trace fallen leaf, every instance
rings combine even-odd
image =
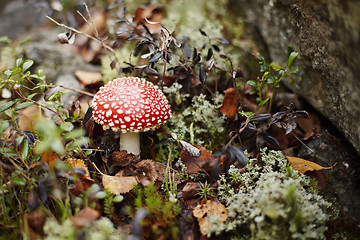
[[[206,203],[203,203],[196,206],[193,211],[193,215],[197,218],[199,223],[200,231],[203,235],[208,235],[207,228],[212,227],[212,223],[210,223],[209,218],[209,217],[213,217],[218,216],[217,223],[220,224],[226,221],[228,217],[227,209],[226,209],[224,205],[219,202],[216,202],[211,200],[207,200]]]
[[[103,186],[110,192],[116,195],[122,194],[131,191],[134,186],[138,184],[138,182],[135,176],[128,176],[120,177],[105,175],[103,175],[102,180]]]
[[[88,225],[95,221],[100,215],[99,212],[91,208],[87,207],[83,209],[76,215],[70,217],[70,220],[74,226],[81,227],[87,226]]]
[[[198,191],[199,193],[199,187],[201,186],[199,182],[189,182],[183,187],[182,192],[182,196],[184,200],[189,200],[195,198],[195,195]]]
[[[307,171],[317,171],[325,169],[330,169],[333,167],[325,168],[327,167],[323,167],[313,162],[296,157],[294,157],[286,156],[286,157],[292,166],[292,167],[298,171],[303,174]]]
[[[187,150],[183,149],[180,154],[180,158],[187,168],[187,172],[190,174],[201,172],[210,172],[213,166],[218,163],[218,157],[214,157],[210,151],[203,147],[202,146],[194,145],[194,146],[200,150],[200,156],[198,157],[193,157]]]
[[[90,72],[86,71],[76,70],[75,73],[76,77],[80,80],[81,84],[85,86],[91,85],[97,83],[101,81],[101,74],[98,72]]]
[[[237,113],[238,112],[238,108],[240,97],[238,91],[234,88],[230,88],[223,91],[225,92],[225,96],[222,104],[219,108],[215,109],[217,110],[224,114],[229,118],[230,118],[234,117]]]
[[[149,29],[150,33],[155,33],[159,32],[161,28],[161,24],[155,23],[157,24],[150,24],[148,21],[155,22],[161,22],[164,14],[163,13],[160,4],[152,4],[144,8],[138,8],[136,11],[135,18],[134,16],[133,21],[136,25],[137,24],[141,22]],[[145,18],[149,20],[145,22]]]
[[[47,151],[43,152],[41,157],[41,161],[45,162],[50,168],[54,168],[55,167],[55,163],[59,158],[54,152],[50,151]]]
[[[42,112],[37,105],[32,105],[25,108],[20,111],[20,115],[18,123],[19,129],[26,131],[31,131],[31,133],[34,129],[34,125],[35,127],[37,122],[38,117],[42,114]]]
[[[158,181],[162,182],[164,179],[164,174],[166,167],[164,164],[162,164],[159,162],[149,159],[145,160],[143,160],[136,164],[135,167],[138,173],[139,173],[145,176],[151,181],[153,182]]]
[[[45,234],[43,228],[46,222],[46,216],[43,211],[39,208],[38,208],[23,216],[26,216],[26,221],[23,221],[24,226],[26,223],[29,225],[24,227],[24,229],[29,229],[31,235],[33,236],[37,236],[37,237],[31,239],[35,239],[39,237],[40,236],[44,236]]]
[[[90,174],[87,166],[86,166],[84,161],[80,159],[71,158],[67,158],[69,159],[64,160],[64,164],[65,163],[73,168],[76,168],[81,170],[85,174],[80,174],[81,178],[89,180],[92,180],[90,176]]]
[[[320,133],[320,121],[318,116],[314,114],[309,114],[309,118],[308,119],[304,118],[295,118],[295,121],[299,128],[304,131],[304,135],[302,138],[302,140],[306,140],[314,136],[319,133]]]

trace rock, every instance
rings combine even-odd
[[[22,1],[16,0],[12,1],[8,0],[1,0],[0,9],[0,36],[5,35],[9,37],[10,39],[15,40],[23,34],[32,30],[47,22],[45,16],[50,10],[48,3],[48,1],[42,0],[36,0]]]
[[[257,30],[261,38],[258,44],[264,43],[268,52],[263,54],[268,56],[272,61],[286,63],[288,45],[300,52],[298,63],[302,80],[300,83],[293,85],[288,82],[285,84],[305,99],[335,125],[355,148],[360,153],[360,127],[359,123],[360,111],[360,101],[359,97],[360,89],[360,61],[358,61],[360,54],[360,2],[355,0],[344,1],[328,1],[322,0],[314,1],[292,0],[243,0],[239,1],[231,0],[243,14],[248,22]]]

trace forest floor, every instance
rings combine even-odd
[[[107,239],[214,239],[224,238],[265,239],[264,233],[276,239],[298,239],[299,234],[306,239],[355,239],[360,229],[359,156],[354,149],[329,122],[308,104],[281,84],[284,78],[297,79],[296,59],[299,53],[290,48],[288,63],[270,63],[255,49],[247,53],[241,62],[231,58],[231,39],[221,36],[212,36],[203,29],[193,29],[201,36],[203,44],[197,47],[190,36],[177,36],[161,24],[165,16],[161,5],[148,5],[131,12],[126,12],[125,4],[107,6],[107,10],[100,8],[88,9],[87,5],[77,6],[80,11],[68,11],[67,19],[53,7],[46,22],[32,30],[30,43],[23,35],[14,41],[2,36],[0,73],[1,91],[0,117],[1,151],[0,233],[6,240],[21,237],[59,239],[94,239],[101,236]],[[142,77],[163,89],[172,110],[172,119],[155,130],[141,134],[141,155],[135,155],[119,149],[121,133],[105,129],[92,118],[92,99],[102,86],[114,78],[128,76]],[[243,61],[248,61],[251,66],[243,66]]]

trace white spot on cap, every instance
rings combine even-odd
[[[120,115],[121,113],[122,115],[123,111],[122,109],[118,109],[117,111]]]
[[[131,120],[132,119],[128,116],[125,116],[124,119],[126,122],[130,122]]]
[[[111,109],[106,112],[106,117],[110,117],[112,114],[112,113]]]
[[[105,104],[104,107],[104,109],[108,109],[110,105],[109,104]]]

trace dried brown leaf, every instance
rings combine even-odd
[[[206,203],[203,203],[196,206],[193,211],[193,215],[197,218],[199,223],[200,231],[205,237],[208,233],[206,229],[212,226],[212,222],[211,224],[208,217],[214,216],[218,216],[218,222],[216,223],[220,224],[226,221],[228,217],[228,213],[227,210],[223,204],[211,200],[207,200]]]
[[[105,175],[103,175],[102,180],[103,186],[110,192],[116,195],[122,194],[131,191],[134,186],[138,184],[138,182],[135,176],[128,176],[120,177]]]
[[[317,171],[325,169],[329,169],[330,168],[325,168],[313,162],[296,157],[294,157],[286,156],[286,157],[294,169],[298,170],[299,172],[303,174],[307,171]]]
[[[91,208],[87,207],[87,208],[82,209],[79,213],[75,215],[70,217],[70,220],[74,226],[81,227],[87,226],[88,225],[95,221],[100,215],[99,212]]]
[[[101,74],[98,72],[90,72],[86,71],[76,70],[75,73],[76,77],[80,80],[81,84],[85,86],[91,85],[97,83],[99,83],[101,80]]]
[[[238,91],[234,88],[230,88],[224,91],[225,95],[222,105],[218,108],[215,110],[217,110],[224,114],[229,118],[230,118],[234,117],[237,113],[238,112],[238,108],[240,97]]]
[[[161,183],[164,179],[164,174],[166,167],[165,165],[153,160],[149,159],[145,160],[143,160],[136,164],[135,167],[137,171],[147,177],[150,181],[154,182],[157,181],[161,181]]]
[[[85,164],[85,162],[81,159],[69,158],[65,160],[64,159],[64,164],[65,163],[71,167],[80,169],[84,171],[84,173],[85,174],[81,175],[81,178],[89,180],[92,180],[90,176],[90,174],[88,168]]]
[[[206,172],[210,172],[214,164],[218,163],[218,158],[214,157],[210,151],[203,147],[202,146],[194,145],[194,146],[200,150],[200,156],[198,157],[194,157],[186,150],[184,148],[180,154],[180,158],[187,168],[187,172],[191,174],[206,171]]]

